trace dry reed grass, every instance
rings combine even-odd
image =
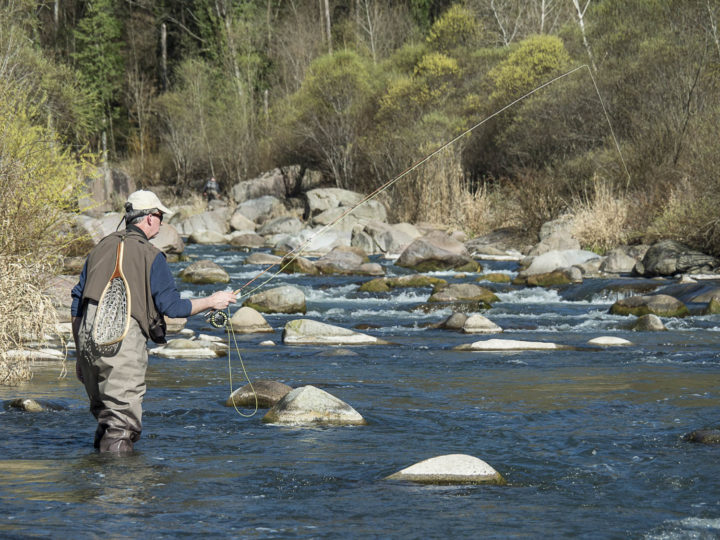
[[[599,253],[603,253],[616,246],[627,243],[628,239],[628,222],[631,205],[629,199],[621,194],[616,194],[610,183],[595,177],[593,185],[593,192],[582,199],[576,201],[571,210],[574,222],[573,233],[583,247]]]
[[[463,175],[459,151],[448,149],[436,156],[429,162],[395,184],[390,193],[391,220],[395,221],[414,222],[426,222],[442,224],[447,228],[462,230],[471,237],[483,234],[497,228],[518,226],[518,213],[514,201],[499,191],[484,185],[473,191]]]
[[[23,356],[9,356],[9,351],[14,350],[25,351],[25,342],[29,339],[44,342],[47,336],[54,333],[59,318],[50,298],[42,293],[42,283],[52,271],[46,263],[30,263],[26,258],[3,256],[0,259],[0,304],[3,310],[3,315],[0,319],[0,384],[15,385],[31,378],[31,360]],[[65,373],[65,365],[63,361],[62,372]]]

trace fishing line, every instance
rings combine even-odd
[[[240,296],[238,300],[248,297],[266,285],[295,261],[303,251],[316,237],[330,229],[360,206],[373,199],[435,156],[490,120],[539,91],[572,74],[583,69],[587,69],[599,100],[613,140],[623,166],[627,179],[626,190],[631,178],[617,138],[613,129],[609,115],[595,79],[590,68],[587,64],[583,64],[555,77],[524,94],[470,127],[412,165],[396,176],[379,187],[353,206],[349,208],[334,220],[322,227],[301,244],[285,255],[280,263],[273,263],[259,273],[239,288],[232,292],[237,295],[264,275],[272,268],[280,265],[277,271],[273,273],[264,281]],[[205,318],[215,326],[216,322],[221,326],[233,328],[228,323],[229,307],[227,312],[210,312]],[[221,321],[212,322],[216,313],[222,313]],[[242,364],[242,359],[235,343],[237,352]],[[243,362],[243,370],[246,376],[245,367]],[[231,367],[229,362],[229,371]],[[256,400],[257,411],[257,395]]]

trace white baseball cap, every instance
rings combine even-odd
[[[128,196],[127,203],[131,203],[133,211],[148,210],[156,209],[169,216],[174,213],[165,206],[162,203],[154,192],[147,190],[138,190]]]

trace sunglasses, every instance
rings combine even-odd
[[[159,219],[161,224],[163,221],[163,214],[161,213],[154,213],[150,215],[160,218]]]

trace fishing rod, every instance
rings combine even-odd
[[[583,69],[587,69],[592,81],[625,172],[630,182],[630,175],[606,108],[595,79],[590,68],[586,63],[572,69],[545,82],[499,109],[434,150],[382,185],[330,222],[317,231],[303,243],[285,255],[281,261],[271,264],[239,288],[233,291],[236,296],[275,267],[280,267],[264,281],[242,295],[241,299],[249,296],[266,285],[295,261],[309,244],[318,236],[333,227],[348,215],[364,204],[373,199],[438,154],[493,118],[539,91],[570,75]],[[209,311],[204,318],[214,327],[223,328],[228,325],[229,313],[229,307],[227,311]]]

